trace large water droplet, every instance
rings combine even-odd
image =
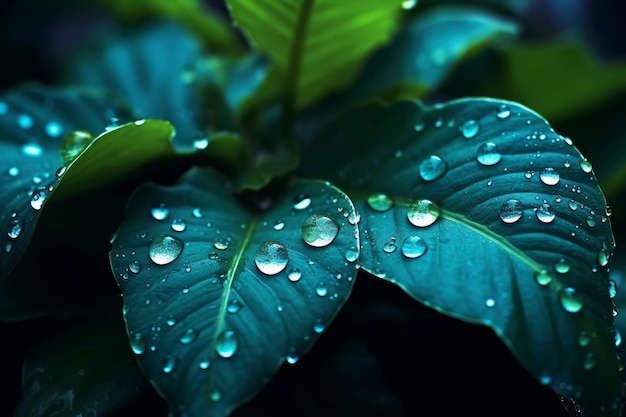
[[[165,265],[171,263],[179,257],[183,250],[183,242],[178,238],[167,235],[160,235],[151,242],[149,249],[149,257],[156,265]]]
[[[255,263],[258,269],[263,273],[267,275],[275,275],[284,270],[288,263],[288,254],[286,248],[280,242],[274,241],[266,241],[259,246],[255,255]]]
[[[410,236],[403,241],[401,248],[402,253],[405,257],[410,258],[417,258],[423,255],[427,250],[427,244],[423,239],[418,236]]]
[[[393,205],[393,201],[388,195],[381,193],[373,194],[368,197],[368,203],[370,207],[374,210],[379,212],[383,212],[389,210]]]
[[[130,345],[132,350],[135,354],[140,355],[144,353],[146,347],[146,343],[145,339],[141,333],[134,333],[130,338]]]
[[[543,269],[535,272],[534,276],[537,283],[543,286],[548,285],[552,282],[552,276],[547,270]]]
[[[539,175],[540,181],[547,185],[553,186],[558,184],[560,179],[559,173],[555,171],[554,168],[548,167],[543,170]]]
[[[561,289],[558,294],[561,305],[567,312],[575,313],[581,310],[583,306],[584,300],[583,294],[579,292],[575,289],[571,287],[567,287]]]
[[[502,155],[498,152],[497,145],[492,142],[488,142],[483,144],[477,149],[477,153],[476,158],[479,163],[483,165],[488,166],[494,165],[501,161]]]
[[[541,205],[541,206],[537,208],[536,215],[537,219],[543,223],[548,223],[552,222],[555,218],[555,211],[549,204],[545,203]]]
[[[293,204],[294,209],[299,210],[303,210],[309,207],[312,201],[310,197],[308,195],[304,194],[299,194],[294,200],[294,206]]]
[[[231,358],[236,352],[238,348],[238,338],[235,332],[231,330],[221,332],[216,341],[216,347],[215,347],[217,354],[223,358]]]
[[[314,214],[307,217],[303,223],[302,228],[302,236],[304,241],[309,245],[315,247],[321,247],[328,246],[335,239],[338,234],[339,228],[339,224],[332,218],[324,214]]]
[[[462,134],[466,139],[470,139],[476,136],[480,130],[480,126],[477,121],[473,120],[470,120],[466,122],[460,127],[460,130]]]
[[[518,221],[522,218],[523,214],[523,206],[521,201],[515,199],[511,199],[502,204],[499,214],[501,219],[504,223],[510,224],[514,223]]]
[[[288,279],[292,282],[296,282],[300,280],[302,275],[301,271],[297,268],[292,268],[288,273]]]
[[[196,340],[198,333],[195,329],[191,328],[189,328],[181,335],[180,339],[179,339],[182,344],[189,344]]]
[[[420,199],[415,202],[408,208],[407,217],[410,223],[415,226],[422,227],[427,227],[433,224],[438,218],[440,214],[440,209],[438,205],[427,199]]]
[[[160,204],[156,207],[152,208],[152,210],[150,210],[150,215],[152,215],[152,218],[159,221],[164,220],[168,218],[170,214],[170,211],[165,204]]]
[[[447,171],[448,165],[446,161],[436,155],[431,155],[431,156],[422,161],[419,168],[419,172],[421,177],[424,181],[432,181],[437,179],[443,176]]]
[[[74,160],[82,153],[87,146],[93,142],[94,138],[90,132],[83,130],[77,130],[68,134],[63,140],[60,146],[59,153],[64,165],[68,164]]]

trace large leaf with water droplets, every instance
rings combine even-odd
[[[413,102],[400,102],[390,106],[370,105],[354,110],[325,127],[302,151],[306,156],[301,174],[317,173],[331,179],[348,193],[361,216],[362,267],[377,276],[395,283],[420,302],[460,319],[490,326],[535,378],[567,397],[576,399],[590,415],[618,415],[620,388],[607,269],[614,243],[605,200],[589,163],[566,137],[558,135],[543,118],[522,105],[490,99],[463,99],[429,108]]]
[[[125,317],[131,344],[144,371],[168,403],[171,411],[192,417],[225,415],[257,393],[285,360],[293,362],[307,351],[343,305],[351,290],[358,256],[358,229],[354,222],[354,209],[349,199],[331,184],[315,180],[298,180],[285,185],[277,196],[261,198],[254,206],[234,198],[223,177],[205,168],[193,168],[176,185],[169,187],[146,184],[138,189],[129,204],[125,218],[112,243],[110,258],[114,273],[123,293]]]
[[[241,28],[256,48],[270,57],[274,65],[263,87],[253,99],[253,103],[264,103],[268,100],[286,96],[295,107],[302,107],[348,84],[356,74],[364,60],[375,48],[388,41],[394,32],[401,10],[401,1],[373,0],[345,1],[339,2],[331,0],[299,0],[295,1],[279,0],[248,1],[228,0],[228,4],[235,23]]]

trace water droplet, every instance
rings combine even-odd
[[[425,125],[425,123],[421,120],[414,124],[414,129],[416,132],[420,132],[424,129]]]
[[[160,235],[151,242],[149,249],[149,257],[156,265],[165,265],[171,263],[179,257],[183,250],[183,243],[180,239],[167,235]]]
[[[481,145],[477,150],[477,161],[481,164],[487,166],[494,165],[501,161],[502,155],[498,152],[496,144],[492,142],[488,142]]]
[[[303,223],[302,228],[302,236],[304,241],[309,245],[315,247],[322,247],[330,245],[339,233],[339,224],[332,218],[324,214],[314,214],[307,217]]]
[[[195,329],[191,328],[189,328],[181,335],[180,339],[180,343],[185,344],[189,344],[196,340],[198,333]]]
[[[74,160],[86,149],[88,145],[92,143],[94,139],[90,132],[83,130],[77,130],[68,134],[63,140],[60,146],[59,153],[64,165],[68,164]]]
[[[440,214],[440,209],[438,205],[427,199],[420,199],[411,204],[407,211],[407,218],[412,225],[420,227],[427,227],[433,224],[438,218]]]
[[[583,295],[575,289],[571,287],[562,288],[559,292],[559,299],[562,307],[567,311],[572,313],[576,313],[582,309],[584,301]]]
[[[535,272],[534,277],[537,283],[543,286],[548,285],[552,282],[552,277],[550,273],[545,269],[541,269],[543,270],[537,271]]]
[[[34,121],[32,117],[28,115],[24,114],[19,114],[21,115],[18,115],[16,120],[19,127],[25,130],[31,129],[34,124]]]
[[[536,215],[537,219],[543,223],[548,223],[552,222],[555,218],[555,212],[553,208],[548,204],[544,202],[536,211]]]
[[[571,199],[568,203],[569,208],[573,211],[576,211],[578,207],[578,203],[576,201],[572,200]]]
[[[420,165],[419,171],[421,178],[425,181],[432,181],[437,179],[443,176],[447,171],[448,165],[446,161],[436,155],[432,155],[429,157],[422,161]]]
[[[166,324],[171,327],[172,327],[176,324],[176,320],[175,316],[171,315],[169,315],[166,320]]]
[[[134,260],[129,263],[128,270],[133,273],[136,274],[140,272],[142,268],[140,262],[136,260]]]
[[[227,307],[227,312],[232,314],[236,314],[237,313],[242,309],[243,305],[238,299],[232,299],[228,302]]]
[[[596,223],[595,219],[593,215],[589,215],[586,219],[586,224],[590,227],[595,227]]]
[[[580,168],[586,173],[590,173],[592,170],[592,166],[590,162],[589,162],[585,159],[581,159],[579,162]]]
[[[308,195],[300,193],[294,200],[294,204],[293,206],[295,210],[303,210],[307,208],[311,205],[312,200],[311,199]]]
[[[314,332],[320,334],[318,333],[322,333],[325,329],[325,326],[321,319],[316,319],[318,320],[315,320],[313,327]]]
[[[403,0],[401,4],[403,9],[406,10],[410,10],[417,6],[418,2],[418,0]]]
[[[621,332],[619,330],[615,329],[615,337],[614,335],[615,346],[620,346],[622,342]]]
[[[41,189],[39,189],[33,192],[30,203],[31,207],[35,210],[40,210],[48,196],[45,188]]]
[[[386,253],[392,253],[396,251],[397,249],[396,241],[394,237],[393,239],[385,243],[383,247],[383,251]]]
[[[176,360],[174,356],[169,355],[163,360],[162,371],[167,374],[171,373],[174,369],[176,364]]]
[[[151,216],[156,220],[160,221],[164,220],[168,218],[170,213],[169,209],[167,208],[165,204],[160,204],[160,205],[151,209]]]
[[[50,122],[46,124],[45,129],[46,133],[51,137],[57,137],[61,135],[62,131],[62,126],[57,122]]]
[[[523,214],[523,207],[521,201],[515,199],[511,199],[502,204],[499,214],[501,219],[505,223],[510,224],[514,223],[518,221],[522,218]]]
[[[417,258],[423,255],[427,250],[427,244],[423,239],[418,236],[410,236],[403,241],[401,248],[402,253],[405,257],[410,258]]]
[[[554,267],[557,272],[561,274],[569,273],[570,267],[569,265],[564,258],[560,258],[555,264]]]
[[[327,283],[319,281],[315,289],[316,294],[321,297],[323,297],[327,295],[328,293],[328,288]]]
[[[460,130],[462,134],[466,139],[470,139],[476,136],[478,133],[480,129],[480,125],[474,120],[470,120],[466,122],[460,127]]]
[[[27,144],[23,145],[21,149],[23,154],[30,157],[38,157],[44,154],[44,150],[40,145],[30,143],[32,144]]]
[[[258,269],[263,273],[267,275],[275,275],[284,270],[288,263],[288,254],[286,249],[280,242],[274,241],[267,241],[262,243],[257,250],[255,257],[255,263]]]
[[[389,210],[393,205],[393,201],[388,195],[381,193],[373,194],[368,197],[368,203],[370,207],[374,210],[379,212],[383,212]]]
[[[497,114],[496,113],[497,118],[501,119],[505,119],[509,117],[511,113],[511,112],[508,106],[504,104],[501,104],[499,108]]]
[[[560,177],[558,173],[552,168],[548,167],[543,170],[539,175],[540,180],[545,184],[551,186],[555,185],[559,183]]]
[[[288,273],[288,278],[291,282],[295,282],[299,281],[302,275],[301,271],[297,268],[292,268]]]
[[[6,102],[0,101],[0,115],[3,115],[7,113],[9,108]]]
[[[7,230],[7,234],[10,238],[15,239],[19,237],[21,233],[23,228],[21,220],[14,218],[9,221],[9,224]]]
[[[193,143],[193,147],[198,150],[203,150],[207,148],[209,144],[209,142],[208,138],[202,137],[203,138],[198,138],[194,139]]]
[[[14,166],[9,168],[8,171],[9,176],[14,177],[18,176],[20,172],[20,170],[19,168]]]
[[[227,239],[220,238],[216,240],[213,245],[215,249],[220,250],[224,250],[228,248],[229,243]]]
[[[192,210],[192,214],[194,218],[203,218],[202,208],[197,207]]]
[[[540,383],[544,385],[548,385],[551,383],[552,379],[549,374],[542,374],[539,379]]]
[[[212,402],[218,402],[220,401],[222,397],[220,391],[216,389],[211,393],[210,398]]]
[[[584,331],[581,331],[578,338],[578,342],[579,346],[583,347],[587,346],[590,342],[590,338],[586,331],[582,330]]]
[[[146,347],[146,343],[145,339],[141,333],[134,333],[130,338],[130,345],[132,350],[135,354],[140,355],[144,353]]]
[[[295,348],[294,347],[290,347],[287,352],[285,359],[288,364],[293,365],[298,362],[299,358],[299,356]]]
[[[238,348],[238,338],[235,332],[231,330],[221,332],[216,341],[216,347],[215,347],[217,354],[223,358],[231,358],[236,352]]]
[[[346,251],[345,256],[346,260],[349,262],[354,262],[358,259],[359,255],[359,252],[356,247],[351,247]]]
[[[603,267],[608,265],[610,256],[606,249],[602,247],[602,249],[598,251],[597,258],[598,263]]]
[[[209,368],[211,363],[209,359],[207,358],[202,358],[199,362],[198,364],[200,369],[205,370]]]
[[[172,222],[171,226],[172,230],[178,232],[182,232],[186,229],[187,225],[186,223],[183,219],[177,218],[172,221]]]
[[[487,298],[485,301],[485,305],[490,308],[495,306],[496,303],[494,299],[492,298]]]
[[[283,229],[285,225],[285,223],[281,220],[276,220],[273,226],[274,230],[278,231]]]
[[[617,293],[617,282],[611,279],[609,282],[609,295],[611,299],[616,297]]]

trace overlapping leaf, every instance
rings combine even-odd
[[[131,344],[144,371],[169,404],[171,412],[197,417],[226,415],[261,389],[285,359],[292,363],[305,353],[339,310],[350,293],[358,259],[358,235],[353,204],[340,190],[323,181],[301,180],[290,183],[279,198],[259,201],[261,209],[247,206],[233,197],[221,176],[208,169],[194,168],[175,186],[165,187],[149,184],[140,187],[131,200],[125,218],[112,243],[111,264],[124,297],[124,311]]]
[[[580,403],[585,413],[617,416],[621,407],[617,357],[612,331],[613,321],[607,269],[614,244],[606,204],[589,162],[577,150],[570,139],[557,134],[543,118],[519,104],[489,99],[464,99],[428,108],[413,102],[401,102],[390,106],[370,105],[351,112],[325,127],[303,150],[308,157],[301,173],[325,175],[349,193],[361,217],[362,267],[377,276],[393,282],[420,301],[447,314],[492,327],[522,363],[540,381]]]

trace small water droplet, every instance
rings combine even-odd
[[[438,205],[427,199],[420,199],[411,204],[407,211],[407,218],[412,225],[420,227],[427,227],[433,224],[437,220],[440,215],[440,209]]]
[[[592,166],[590,162],[589,163],[586,159],[582,159],[579,161],[579,165],[582,170],[586,173],[590,173],[592,170]]]
[[[609,261],[610,255],[605,248],[602,248],[602,249],[598,251],[597,258],[599,265],[603,267],[608,265]]]
[[[536,215],[537,219],[543,223],[551,223],[555,218],[555,212],[553,208],[547,203],[545,203],[538,207],[536,211]]]
[[[149,257],[156,265],[165,265],[171,263],[179,257],[183,250],[183,243],[180,239],[167,235],[160,235],[151,242],[149,249]]]
[[[232,314],[236,314],[237,313],[242,309],[243,305],[238,299],[232,299],[228,302],[227,307],[227,312]]]
[[[488,166],[494,165],[501,161],[502,155],[498,152],[497,145],[492,142],[488,142],[481,145],[477,150],[477,154],[476,158],[479,163],[483,165]]]
[[[584,331],[581,331],[578,338],[578,342],[579,346],[584,347],[590,344],[590,338],[586,331],[582,330]]]
[[[322,247],[330,245],[339,233],[339,224],[332,218],[324,214],[314,214],[307,217],[303,223],[302,228],[302,236],[304,241],[309,245],[315,247]]]
[[[8,169],[8,172],[9,176],[14,177],[18,176],[20,172],[20,169],[17,167],[13,166]]]
[[[523,206],[521,201],[514,199],[510,199],[501,205],[499,213],[500,217],[503,222],[509,224],[515,223],[521,219],[523,215]]]
[[[189,344],[196,340],[198,333],[195,329],[191,328],[189,328],[182,334],[179,340],[181,344]]]
[[[533,172],[531,171],[527,171],[524,173],[524,177],[527,179],[531,179],[533,175]]]
[[[590,227],[595,227],[596,223],[595,219],[593,215],[588,215],[586,219],[586,224]]]
[[[576,211],[578,208],[578,203],[576,201],[572,200],[571,199],[568,203],[569,208],[573,211]]]
[[[273,229],[277,231],[284,229],[285,223],[281,220],[277,220],[274,222]]]
[[[561,274],[569,273],[570,267],[569,265],[564,258],[560,258],[555,264],[554,267],[557,272]]]
[[[293,206],[295,210],[303,210],[307,208],[311,205],[312,200],[311,199],[308,195],[301,193],[294,199],[294,204]]]
[[[325,330],[325,326],[321,319],[316,319],[313,325],[313,329],[315,333],[321,333]]]
[[[562,307],[568,312],[575,313],[581,310],[584,302],[584,298],[582,294],[575,289],[571,287],[562,288],[559,292],[559,299]]]
[[[217,354],[223,358],[230,358],[237,352],[239,341],[238,343],[238,338],[235,332],[231,330],[221,332],[216,341],[216,347],[215,347]]]
[[[169,315],[166,320],[166,324],[171,327],[172,327],[176,324],[176,320],[175,316],[171,315]]]
[[[381,193],[373,194],[368,197],[368,203],[370,207],[374,210],[379,212],[383,212],[389,210],[393,205],[393,201],[388,195]]]
[[[63,130],[61,124],[57,122],[48,122],[45,126],[45,130],[49,137],[57,137],[61,135]]]
[[[34,121],[32,117],[26,114],[22,114],[18,115],[16,120],[19,127],[25,130],[31,129],[34,125]]]
[[[172,230],[178,232],[182,232],[186,229],[187,225],[185,221],[181,218],[177,218],[172,221],[172,222],[171,226]]]
[[[296,282],[300,280],[302,275],[300,269],[296,268],[292,268],[288,273],[288,279],[292,282]]]
[[[168,218],[170,213],[169,209],[167,208],[165,204],[158,204],[160,205],[151,209],[151,216],[156,220],[160,221],[164,220]]]
[[[508,106],[504,104],[501,104],[499,108],[497,114],[496,113],[497,118],[501,119],[505,119],[509,117],[511,113],[511,112]]]
[[[431,155],[431,156],[422,161],[419,168],[420,177],[425,181],[433,181],[443,176],[447,171],[448,166],[447,162],[440,157],[436,155]]]
[[[550,273],[545,269],[541,269],[543,270],[537,271],[535,272],[534,277],[537,283],[543,286],[548,285],[552,282],[552,277]]]
[[[214,244],[213,245],[215,249],[220,250],[226,250],[228,247],[229,243],[227,239],[219,238],[214,242]]]
[[[554,168],[548,167],[543,170],[539,175],[540,181],[547,185],[553,186],[558,184],[560,179],[559,173],[555,171]]]
[[[212,402],[217,402],[221,401],[222,396],[220,391],[216,389],[210,394],[210,398]]]
[[[17,239],[20,235],[22,231],[23,228],[21,220],[17,219],[18,218],[14,218],[9,221],[9,224],[7,230],[7,235],[12,239]]]
[[[359,255],[359,252],[356,247],[352,246],[347,251],[346,249],[345,258],[348,262],[354,262],[358,259]]]
[[[133,273],[136,274],[140,272],[142,268],[140,262],[136,260],[134,260],[129,263],[128,270]]]
[[[209,359],[207,358],[203,358],[199,361],[198,365],[200,369],[205,370],[209,368],[211,363]]]
[[[488,307],[494,307],[496,303],[494,299],[492,298],[487,298],[485,301],[485,305]]]
[[[140,355],[144,353],[146,347],[146,343],[145,339],[141,333],[134,333],[130,338],[130,345],[132,350],[136,355]]]
[[[609,295],[611,299],[616,297],[617,293],[617,285],[616,281],[611,279],[609,282]]]
[[[30,157],[38,157],[44,154],[44,148],[37,144],[31,143],[32,144],[27,144],[23,145],[21,149],[23,154]]]
[[[174,356],[169,355],[164,358],[162,367],[162,371],[167,374],[172,373],[174,369],[176,364],[176,360]]]
[[[255,257],[255,263],[258,269],[263,273],[267,275],[276,275],[285,269],[289,260],[287,250],[280,242],[274,241],[267,241],[262,243],[257,250]]]
[[[297,363],[299,359],[299,355],[294,347],[290,347],[287,352],[285,359],[288,364],[293,365]]]
[[[421,120],[414,124],[414,129],[416,132],[420,132],[424,129],[425,125],[425,123]]]
[[[460,128],[460,130],[462,134],[466,139],[470,139],[476,136],[480,130],[480,126],[477,121],[473,120],[469,120],[463,124]]]
[[[203,150],[207,148],[209,144],[209,140],[205,137],[200,137],[202,138],[195,138],[193,141],[193,147],[198,150]]]
[[[321,297],[325,297],[328,293],[328,287],[326,283],[321,281],[319,281],[315,289],[316,294]]]
[[[202,209],[198,207],[197,207],[192,210],[192,214],[194,218],[203,218],[204,216],[203,217]]]
[[[383,247],[383,251],[386,253],[392,253],[396,251],[397,249],[396,241],[395,238],[385,243]]]
[[[94,139],[90,132],[83,130],[77,130],[68,134],[63,140],[59,149],[59,154],[65,166],[74,160],[86,149],[88,145],[92,143]]]
[[[401,248],[402,253],[405,257],[413,259],[422,256],[427,250],[427,244],[423,239],[418,236],[410,236],[403,241]]]

